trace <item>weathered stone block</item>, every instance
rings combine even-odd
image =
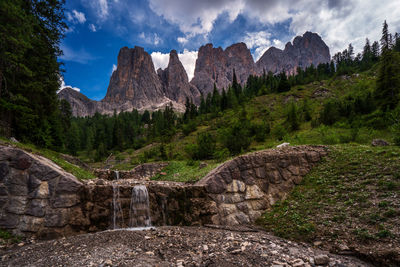
[[[75,177],[68,175],[64,175],[66,176],[61,176],[57,184],[55,194],[59,194],[72,193],[76,194],[81,188],[83,185],[82,183],[78,181]]]
[[[42,199],[49,198],[49,189],[48,182],[45,181],[41,183],[39,187],[36,188],[36,190],[32,191],[29,195],[30,198],[37,198]]]
[[[8,190],[7,189],[4,185],[0,185],[0,197],[3,196],[8,196]]]
[[[275,169],[276,170],[272,170],[268,172],[267,173],[266,175],[270,183],[271,183],[275,184],[280,183],[282,182],[282,178],[280,173],[279,171]]]
[[[3,209],[6,205],[8,202],[8,197],[6,196],[0,196],[0,209]]]
[[[239,180],[232,180],[232,182],[231,183],[227,185],[226,190],[228,192],[244,192],[246,188],[246,184]]]
[[[30,194],[37,188],[40,186],[41,182],[41,181],[32,175],[29,175],[28,182],[27,181],[28,193]]]
[[[248,185],[246,189],[245,199],[247,200],[252,199],[260,199],[264,197],[265,195],[260,189],[257,185]]]
[[[254,168],[255,175],[257,178],[261,178],[262,179],[266,177],[266,171],[264,166],[260,167],[259,167],[255,169]]]
[[[1,163],[0,164],[0,182],[3,182],[5,178],[9,173],[9,167],[7,163],[3,162]]]
[[[31,216],[22,216],[20,220],[20,223],[18,228],[22,231],[27,232],[38,232],[44,225],[44,218],[39,218]]]
[[[70,210],[69,224],[75,226],[86,226],[90,225],[90,219],[83,213],[81,208],[79,207],[75,207]]]
[[[46,207],[48,206],[48,200],[44,199],[33,199],[29,201],[25,214],[34,216],[39,217],[43,217],[45,214]]]
[[[6,211],[10,213],[19,214],[24,214],[26,208],[27,202],[28,202],[26,197],[22,196],[10,196],[9,199],[8,204],[6,207]]]
[[[224,216],[227,216],[236,212],[237,212],[237,209],[235,204],[230,204],[222,203],[224,204],[220,204],[218,208],[220,212],[219,213]]]
[[[231,203],[236,203],[244,201],[245,197],[244,194],[236,193],[232,194],[225,194],[224,201],[224,203],[228,203],[233,204]]]
[[[249,169],[251,170],[246,170],[241,172],[241,178],[245,183],[247,185],[251,185],[255,184],[255,175],[253,171],[253,170]]]
[[[49,208],[46,211],[45,222],[45,226],[50,227],[60,227],[65,226],[68,222],[69,213],[69,209],[61,208],[57,209],[53,209]]]
[[[52,207],[57,208],[62,208],[71,207],[77,205],[79,202],[80,204],[80,199],[79,195],[75,194],[66,194],[60,195],[56,194],[50,199],[50,203]]]
[[[220,177],[218,178],[220,179],[211,179],[207,182],[206,189],[209,193],[218,194],[223,193],[226,189],[226,184],[224,180]]]
[[[0,214],[0,227],[3,228],[9,229],[14,228],[16,228],[19,223],[19,218],[20,216],[15,214],[3,212],[1,213]]]

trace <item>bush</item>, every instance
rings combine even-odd
[[[269,124],[265,123],[256,123],[252,124],[251,131],[254,136],[256,141],[259,142],[263,142],[266,138],[267,136],[270,132],[270,128]]]
[[[215,139],[214,138],[210,133],[206,132],[198,134],[196,144],[190,144],[186,145],[185,150],[185,152],[189,155],[191,159],[195,160],[210,159],[213,157],[215,151],[216,143]]]
[[[227,148],[223,148],[219,150],[217,150],[215,151],[213,156],[215,160],[216,159],[219,162],[225,161],[229,156],[229,154],[230,154],[228,149]]]
[[[185,123],[182,127],[182,131],[185,136],[186,136],[195,131],[196,131],[197,127],[196,123],[192,120],[190,121],[186,124]]]
[[[216,143],[215,139],[214,138],[210,133],[206,132],[202,133],[200,133],[197,137],[197,154],[196,158],[199,159],[211,159],[215,151]]]
[[[279,141],[283,140],[284,136],[287,134],[287,130],[286,129],[283,125],[279,124],[280,125],[276,125],[273,130],[273,134]]]
[[[248,128],[247,127],[247,123],[245,123],[235,122],[232,127],[220,131],[220,138],[224,146],[229,150],[232,155],[235,155],[240,153],[244,150],[245,150],[250,146],[251,142],[251,134]]]

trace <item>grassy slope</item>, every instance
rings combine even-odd
[[[400,188],[400,147],[375,147],[353,144],[330,146],[330,153],[324,161],[313,169],[285,201],[278,203],[257,222],[262,225],[268,230],[281,237],[305,242],[322,241],[322,246],[328,249],[337,250],[341,244],[345,244],[352,250],[365,256],[369,254],[379,260],[390,259],[393,249],[400,247],[400,199],[398,195]]]
[[[70,163],[62,158],[60,154],[54,151],[46,149],[40,149],[32,145],[20,143],[12,143],[8,140],[4,139],[0,139],[0,144],[9,144],[25,150],[26,151],[42,156],[51,160],[56,164],[66,171],[72,174],[80,180],[89,179],[95,178],[94,174],[87,170],[81,168],[75,165]]]

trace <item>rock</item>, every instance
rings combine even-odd
[[[10,140],[11,142],[15,143],[19,143],[19,142],[15,137],[11,137]]]
[[[205,162],[201,162],[199,166],[199,170],[200,169],[207,167],[209,165]]]
[[[270,71],[275,74],[284,71],[289,74],[295,74],[297,67],[303,68],[303,69],[311,65],[317,66],[321,63],[330,63],[330,53],[328,47],[317,33],[306,32],[303,36],[298,36],[294,38],[293,43],[288,42],[283,50],[272,47],[267,50],[256,63],[256,69],[258,74],[260,75],[265,71],[266,73]]]
[[[389,144],[388,142],[382,139],[373,139],[371,143],[372,146],[388,146]]]
[[[321,255],[323,254],[319,255],[318,255],[314,257],[314,261],[316,265],[326,265],[330,262],[330,258],[326,255]]]
[[[126,105],[127,109],[131,108],[142,109],[150,108],[153,105],[157,105],[168,100],[165,98],[161,83],[158,76],[155,71],[151,56],[141,47],[136,46],[133,48],[124,47],[120,49],[118,56],[117,68],[112,74],[106,95],[102,102],[118,105]],[[123,110],[124,106],[119,110]]]
[[[166,97],[177,102],[185,105],[186,99],[192,99],[195,103],[199,104],[200,94],[199,90],[193,85],[189,83],[188,77],[186,72],[183,66],[178,57],[176,50],[171,50],[170,55],[169,62],[167,68],[164,70],[159,69],[157,72],[160,80],[162,84],[163,91]]]
[[[255,74],[254,69],[254,62],[250,52],[245,43],[238,43],[232,45],[224,50],[220,47],[214,48],[212,44],[208,44],[200,47],[198,53],[198,57],[196,61],[194,76],[191,82],[205,97],[208,93],[212,93],[214,82],[219,90],[226,89],[232,82],[234,69],[235,71],[238,83],[243,85],[247,80],[248,76],[251,74]]]
[[[281,148],[289,146],[290,143],[285,142],[279,145],[277,145],[277,148]]]

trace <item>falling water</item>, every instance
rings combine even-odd
[[[151,221],[149,203],[149,197],[148,192],[146,186],[142,185],[137,185],[132,188],[132,194],[130,207],[129,222],[129,227],[151,227]]]
[[[123,224],[123,213],[120,198],[119,184],[114,181],[112,182],[113,192],[113,229],[115,229],[120,228]],[[118,181],[119,179],[119,171],[114,171],[115,176],[115,180]]]

